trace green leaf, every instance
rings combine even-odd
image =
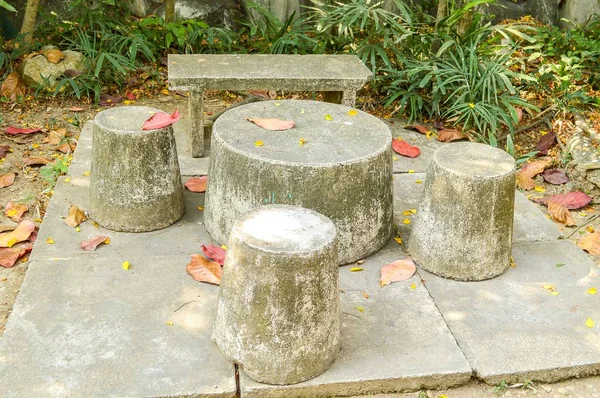
[[[17,12],[17,10],[11,5],[5,1],[4,0],[0,0],[0,7],[1,7],[9,11],[13,12]]]

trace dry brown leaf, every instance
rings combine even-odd
[[[539,161],[535,161],[527,164],[517,173],[516,178],[516,182],[518,187],[525,190],[532,190],[535,186],[535,182],[533,179],[536,175],[542,173],[549,164],[549,162],[545,160],[541,160]]]
[[[4,96],[9,98],[12,102],[16,101],[18,96],[25,96],[26,92],[26,88],[25,84],[18,73],[14,72],[8,75],[0,88],[0,93]]]
[[[64,53],[57,49],[52,49],[48,50],[42,51],[42,53],[50,63],[56,64],[66,57],[65,56]]]
[[[563,224],[567,226],[571,226],[576,225],[569,211],[566,207],[559,203],[552,201],[548,201],[548,210],[551,217],[554,221]]]
[[[71,152],[71,147],[68,142],[67,144],[66,142],[60,145],[61,146],[56,147],[56,151],[57,150],[61,152],[66,154]]]
[[[600,232],[595,232],[593,233],[588,233],[581,239],[577,243],[578,246],[592,255],[600,255]]]
[[[87,216],[86,216],[84,211],[76,206],[75,207],[74,205],[70,207],[68,216],[66,217],[65,222],[68,226],[72,227],[76,227],[87,219]]]
[[[10,268],[14,266],[19,258],[32,250],[33,246],[32,244],[25,244],[18,247],[6,248],[0,248],[0,266],[7,268]]]
[[[61,128],[56,130],[50,131],[48,136],[47,141],[50,145],[56,145],[60,144],[60,143],[66,135],[67,131],[66,128]]]
[[[457,140],[466,138],[466,136],[460,131],[456,129],[450,129],[444,128],[437,133],[437,140],[443,142],[451,142]]]
[[[50,158],[48,158],[40,156],[30,156],[32,157],[27,157],[23,158],[23,161],[24,165],[28,166],[39,165],[44,165],[52,162],[53,160]]]
[[[0,176],[0,188],[4,188],[10,186],[14,183],[16,175],[15,173],[9,173],[1,175]]]
[[[28,220],[23,220],[13,231],[0,234],[0,247],[11,247],[15,244],[24,241],[28,239],[35,229],[35,222]]]
[[[197,281],[220,285],[222,274],[222,268],[220,264],[214,261],[211,261],[198,254],[193,254],[191,261],[186,268],[188,273]]]
[[[5,209],[4,214],[12,220],[16,222],[20,222],[22,218],[24,213],[28,211],[28,207],[26,205],[10,202],[6,205]]]
[[[108,238],[107,236],[97,236],[88,240],[82,241],[81,244],[81,248],[86,251],[93,251],[97,248],[96,247],[103,243],[106,243]]]
[[[393,282],[397,282],[406,280],[410,278],[416,272],[416,267],[412,259],[408,258],[406,259],[398,260],[389,264],[383,266],[381,270],[380,286],[384,286],[389,284]]]
[[[425,126],[420,124],[412,124],[414,125],[410,125],[406,126],[406,128],[415,130],[422,134],[428,134],[426,133],[430,130]]]

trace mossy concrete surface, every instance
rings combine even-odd
[[[220,290],[217,314],[212,338],[229,359],[241,365],[245,372],[257,381],[272,384],[293,384],[307,380],[324,372],[334,360],[339,350],[340,338],[340,323],[336,229],[331,220],[311,210],[287,205],[270,205],[257,208],[237,221],[231,231]]]
[[[112,108],[99,113],[94,120],[94,126],[90,191],[90,214],[101,225],[117,231],[144,232],[164,228],[179,220],[185,212],[181,179],[175,142],[171,126],[147,131],[142,130],[143,122],[161,110],[138,106]]]
[[[309,208],[331,218],[338,230],[340,264],[345,264],[365,257],[381,248],[390,237],[392,225],[392,190],[391,133],[383,122],[361,111],[348,113],[352,109],[341,105],[309,101],[266,101],[241,106],[225,113],[214,123],[206,202],[206,228],[215,240],[225,244],[235,220],[252,209],[264,204],[288,204]],[[295,121],[295,127],[285,131],[269,131],[249,122],[246,118],[271,118]],[[257,141],[263,142],[261,146],[256,145]]]
[[[424,269],[437,275],[459,280],[483,280],[499,275],[509,267],[513,226],[515,186],[515,163],[513,158],[504,151],[482,144],[472,143],[456,143],[436,149],[424,185],[423,192],[408,243],[408,250],[414,260]]]

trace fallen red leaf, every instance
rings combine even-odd
[[[442,129],[437,133],[437,137],[438,141],[445,142],[450,142],[466,138],[466,136],[460,131],[456,129]]]
[[[556,222],[563,224],[567,226],[571,226],[576,225],[569,211],[566,207],[559,203],[553,201],[549,201],[547,205],[548,205],[548,211],[552,219]]]
[[[392,143],[392,147],[395,152],[401,155],[406,157],[415,158],[420,155],[420,150],[418,147],[410,145],[405,141],[393,138]]]
[[[85,240],[81,242],[81,248],[86,251],[93,251],[97,248],[96,247],[103,243],[105,243],[108,237],[106,236],[97,236],[87,240]]]
[[[247,118],[247,120],[265,129],[273,131],[282,131],[290,129],[294,127],[295,125],[294,121],[289,120],[285,120],[265,118]]]
[[[72,227],[76,227],[81,223],[87,220],[87,216],[86,216],[84,211],[76,206],[72,205],[69,210],[69,213],[65,220],[65,222],[68,226]]]
[[[24,165],[30,166],[37,165],[44,165],[52,162],[53,161],[51,158],[47,158],[40,156],[33,156],[31,157],[27,157],[23,158],[23,161]]]
[[[583,192],[577,191],[561,194],[553,195],[549,197],[538,199],[534,199],[535,203],[539,203],[547,206],[550,201],[561,204],[566,208],[570,210],[575,210],[587,206],[591,202],[592,198]]]
[[[539,152],[539,153],[543,155],[547,155],[549,149],[553,146],[556,141],[556,136],[554,132],[549,132],[549,133],[542,136],[540,138],[536,146],[536,148]]]
[[[35,133],[41,131],[42,129],[41,127],[31,128],[17,128],[19,127],[10,126],[4,130],[5,133],[10,135],[27,134]]]
[[[159,112],[153,115],[147,120],[145,122],[142,127],[142,130],[147,130],[160,129],[170,125],[176,122],[180,119],[180,114],[178,110],[175,110],[173,114],[170,115],[164,112]]]
[[[207,180],[207,176],[202,176],[198,177],[194,177],[187,180],[184,185],[188,190],[192,192],[201,193],[206,191]]]
[[[594,233],[589,233],[577,242],[578,246],[592,255],[600,255],[600,235],[599,231]]]
[[[12,202],[10,202],[6,205],[5,209],[4,214],[11,219],[16,222],[20,222],[24,213],[28,211],[28,207],[25,205]]]
[[[9,173],[1,175],[0,176],[0,188],[4,188],[10,186],[14,183],[16,175],[15,173]]]
[[[416,272],[416,267],[412,259],[408,258],[406,259],[398,260],[393,262],[389,264],[384,265],[381,270],[380,286],[384,286],[389,284],[393,282],[397,282],[406,280],[410,278]]]
[[[130,92],[129,91],[126,95],[127,100],[132,101],[136,100],[136,98],[134,94]]]
[[[8,152],[9,154],[11,147],[7,145],[0,145],[0,159],[4,159],[6,156]]]
[[[0,234],[0,247],[11,247],[15,244],[27,240],[35,229],[35,222],[28,220],[23,220],[13,231]]]
[[[429,130],[426,126],[418,124],[412,124],[414,125],[410,125],[406,126],[406,128],[415,130],[422,134],[427,134],[427,133]]]
[[[545,170],[542,174],[543,177],[546,182],[556,185],[566,184],[569,180],[569,179],[565,173],[559,170],[555,169],[551,169],[549,170]]]
[[[84,108],[78,107],[71,107],[70,106],[69,111],[75,112],[79,112],[84,111]]]
[[[222,268],[220,264],[214,261],[210,261],[198,254],[193,254],[191,261],[186,268],[187,272],[197,281],[220,285],[222,274]]]
[[[10,268],[14,266],[18,260],[20,258],[24,255],[32,250],[33,246],[32,244],[25,244],[27,245],[22,245],[18,247],[6,248],[0,248],[0,266],[7,268]]]
[[[217,262],[222,266],[223,266],[226,254],[226,250],[225,250],[221,247],[217,246],[213,246],[209,245],[209,246],[202,245],[202,250],[205,255],[211,259]]]
[[[536,161],[527,164],[517,173],[516,178],[516,183],[519,188],[526,190],[532,190],[535,186],[535,182],[533,179],[536,175],[542,173],[547,166],[548,166],[549,162],[544,160]]]

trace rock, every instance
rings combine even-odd
[[[559,0],[500,0],[495,3],[485,5],[480,7],[481,11],[495,16],[494,20],[497,22],[507,19],[518,19],[526,15],[530,15],[544,23],[556,25],[558,22],[558,6]]]
[[[561,19],[565,19],[576,24],[584,24],[595,15],[600,15],[600,2],[587,0],[569,0],[561,2],[563,3],[559,11]],[[560,25],[564,28],[571,28],[572,24],[561,20]]]
[[[20,73],[27,85],[31,86],[44,85],[48,84],[48,88],[54,88],[60,77],[64,74],[66,70],[72,70],[82,74],[85,70],[85,57],[79,52],[68,50],[62,51],[65,57],[59,62],[55,64],[50,62],[45,56],[40,54],[30,58],[25,59],[21,65],[20,69]],[[45,47],[44,49],[50,49]]]
[[[288,205],[267,205],[259,208],[238,219],[232,229],[220,287],[217,313],[212,338],[227,358],[242,365],[243,371],[256,381],[269,384],[293,384],[313,378],[326,370],[337,356],[340,346],[340,308],[338,288],[339,271],[338,267],[336,227],[328,218],[311,210]]]
[[[185,209],[182,184],[174,138],[171,126],[158,129],[142,131],[141,127],[146,119],[160,111],[149,107],[132,106],[111,108],[97,114],[94,123],[90,188],[90,209],[91,217],[102,226],[112,230],[130,232],[144,232],[164,228],[173,224],[183,216]]]
[[[557,392],[562,395],[569,395],[568,391],[564,388],[563,389],[562,387],[558,389]]]
[[[546,393],[550,393],[552,390],[552,388],[550,386],[546,385],[540,385],[540,388],[546,392]]]
[[[455,143],[441,147],[435,152],[426,178],[421,199],[408,243],[408,250],[417,264],[427,271],[446,278],[461,280],[480,280],[492,278],[504,272],[510,264],[515,194],[515,163],[513,158],[504,151],[483,144],[469,143]]]
[[[242,10],[240,10],[238,2],[234,0],[178,0],[175,4],[175,12],[178,19],[200,19],[211,26],[218,26],[231,27],[235,26],[235,21],[240,19]],[[156,14],[164,16],[164,1],[160,0],[134,0],[130,2],[130,8],[134,15],[140,17],[144,17],[151,14]]]

